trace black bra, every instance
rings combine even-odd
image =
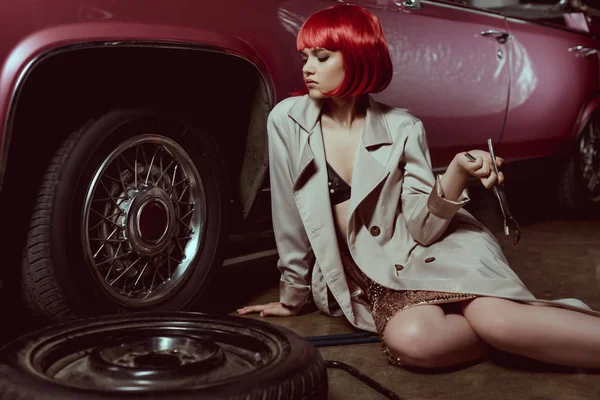
[[[351,186],[346,183],[331,166],[327,161],[328,184],[329,186],[330,200],[332,205],[338,204],[350,199],[351,195]]]

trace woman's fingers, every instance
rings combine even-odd
[[[251,313],[260,312],[264,309],[265,306],[248,306],[237,310],[238,314],[240,314],[242,315]]]
[[[497,180],[497,173],[496,175],[495,171],[491,171],[488,177],[482,178],[481,181],[485,188],[488,189],[492,188],[496,182]]]
[[[485,188],[489,189],[497,183],[502,184],[504,183],[504,176],[502,172],[496,174],[495,170],[492,166],[492,159],[490,154],[486,152],[478,150],[472,150],[468,153],[476,159],[471,162],[472,158],[466,157],[468,162],[461,161],[469,174],[480,179]],[[500,157],[496,157],[496,166],[501,167],[504,161],[504,159]]]
[[[262,311],[270,307],[272,307],[276,305],[280,305],[280,303],[276,302],[278,303],[271,303],[260,305],[256,305],[243,307],[237,310],[239,314],[257,313]]]
[[[291,316],[292,314],[291,310],[282,306],[280,303],[279,306],[276,306],[265,308],[260,314],[261,317],[270,316],[281,316],[279,317]]]
[[[483,164],[483,158],[479,156],[474,159],[466,158],[467,161],[463,160],[462,161],[461,163],[464,168],[468,171],[468,173],[472,175],[475,171],[481,168]]]
[[[488,160],[482,159],[480,165],[482,166],[476,170],[472,171],[471,175],[481,178],[489,177],[491,170],[490,164]],[[480,158],[482,157],[477,157]]]
[[[498,178],[498,182],[501,186],[504,182],[504,176],[502,172],[500,171],[499,170]]]
[[[300,311],[301,307],[290,308],[285,306],[279,302],[273,302],[268,304],[248,306],[241,308],[237,310],[238,314],[242,315],[252,313],[260,313],[260,317],[269,316],[291,316],[296,314]]]

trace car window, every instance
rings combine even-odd
[[[451,2],[458,3],[476,8],[488,9],[499,8],[505,8],[513,6],[523,6],[528,4],[533,6],[538,5],[556,6],[558,8],[560,0],[451,0]]]
[[[565,8],[562,7],[559,0],[452,0],[452,2],[501,14],[511,17],[519,18],[558,25],[564,27],[569,27],[565,17]],[[582,4],[580,0],[575,0],[571,2],[578,5]]]

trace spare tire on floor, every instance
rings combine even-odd
[[[0,398],[21,399],[131,399],[143,397],[158,399],[327,399],[327,375],[324,362],[319,352],[308,342],[289,330],[264,322],[247,318],[177,312],[107,316],[70,322],[52,326],[23,336],[0,349]]]

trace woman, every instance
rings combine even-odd
[[[382,30],[377,18],[359,6],[341,5],[314,13],[303,25],[296,41],[304,63],[303,70],[308,94],[285,99],[270,112],[268,128],[273,220],[281,273],[280,302],[245,307],[237,311],[241,314],[260,312],[260,316],[293,316],[312,299],[326,315],[344,315],[355,327],[380,333],[384,353],[393,364],[423,367],[447,367],[483,358],[488,346],[548,362],[580,367],[600,367],[600,317],[576,299],[553,301],[537,300],[510,268],[494,236],[462,206],[469,200],[464,190],[469,176],[478,177],[487,189],[504,180],[501,173],[496,177],[488,152],[469,150],[477,161],[471,163],[463,151],[455,156],[443,177],[433,176],[423,123],[404,111],[379,104],[367,94],[382,91],[391,81],[392,65]]]

